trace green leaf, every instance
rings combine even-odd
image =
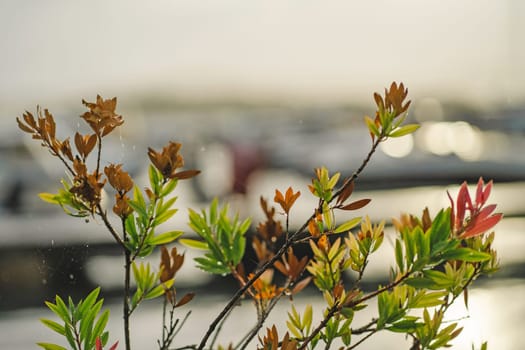
[[[360,223],[362,218],[360,217],[356,217],[344,223],[337,227],[334,231],[334,233],[340,233],[348,231],[356,226]]]
[[[160,199],[157,205],[157,214],[158,216],[162,215],[165,211],[172,207],[175,202],[176,202],[177,198],[176,196],[173,197],[164,202],[163,199]]]
[[[395,254],[396,262],[400,272],[404,272],[405,270],[404,264],[402,247],[401,242],[399,239],[397,239],[395,245]]]
[[[68,342],[72,349],[77,349],[77,346],[75,342],[75,336],[74,336],[72,331],[71,326],[69,326],[65,328],[65,335]]]
[[[142,208],[146,208],[146,204],[143,196],[138,186],[135,185],[133,188],[133,199],[136,204]],[[147,216],[146,214],[145,216]]]
[[[177,213],[178,209],[169,209],[171,210],[166,210],[166,211],[159,215],[155,218],[153,226],[156,226],[161,224],[165,222],[170,219],[173,215]]]
[[[323,220],[325,224],[328,229],[333,229],[335,226],[335,216],[333,210],[330,209],[328,204],[324,201],[322,208]]]
[[[139,287],[143,285],[143,275],[141,269],[142,271],[141,267],[139,270],[139,268],[135,262],[133,262],[132,265],[132,269],[135,281]]]
[[[437,306],[444,304],[444,300],[442,298],[447,295],[448,295],[448,291],[440,291],[436,292],[433,292],[427,293],[418,298],[413,307],[416,308],[432,307]]]
[[[137,229],[135,223],[135,216],[131,215],[126,218],[125,225],[125,229],[132,239],[132,242],[136,243],[138,240],[138,234]]]
[[[432,222],[432,225],[430,229],[430,235],[431,253],[433,254],[440,251],[440,249],[444,246],[450,235],[450,209],[445,210],[441,210],[436,216]]]
[[[412,318],[407,316],[406,318],[400,321],[396,322],[390,326],[385,328],[393,332],[402,333],[409,333],[414,332],[417,327],[421,325],[422,324],[417,322],[417,318]]]
[[[69,313],[67,309],[68,308],[63,309],[59,306],[52,303],[48,301],[45,302],[45,303],[51,311],[61,318],[65,323],[68,323],[69,321]]]
[[[103,332],[101,336],[100,336],[102,344],[105,345],[106,345],[109,339],[109,333],[110,332],[107,331]]]
[[[407,278],[404,282],[404,284],[408,285],[417,289],[441,289],[440,287],[436,285],[436,283],[429,278],[423,277],[410,277],[412,278]]]
[[[377,137],[381,136],[380,135],[380,132],[375,123],[373,119],[367,116],[366,118],[365,116],[365,121],[369,130],[369,132]]]
[[[226,266],[221,262],[211,258],[199,257],[193,259],[198,263],[197,267],[207,272],[215,274],[226,275],[231,273],[231,272],[228,267],[229,266]]]
[[[338,172],[331,177],[328,183],[327,189],[333,189],[337,183],[340,177],[340,173]]]
[[[131,201],[128,201],[129,206],[132,207],[139,216],[139,217],[143,219],[148,217],[148,214],[147,214],[145,205],[143,206],[139,203],[133,200],[129,200]]]
[[[55,299],[58,313],[56,314],[59,316],[67,323],[69,323],[71,319],[70,315],[70,311],[63,300],[60,296],[56,295]]]
[[[104,330],[107,324],[109,316],[109,310],[105,310],[100,316],[95,325],[93,329],[90,341],[90,343],[94,343],[95,342],[97,337],[100,337]]]
[[[164,294],[167,289],[171,288],[172,284],[173,286],[174,281],[175,280],[171,279],[157,286],[148,292],[144,297],[144,299],[153,299],[158,297]]]
[[[410,134],[416,131],[420,126],[419,124],[407,124],[391,132],[388,136],[394,138],[404,136],[408,134]]]
[[[80,324],[80,340],[84,340],[85,348],[89,346],[89,341],[91,337],[93,329],[93,325],[96,317],[101,309],[103,302],[101,298],[97,303],[93,305],[93,307],[87,310],[82,316]]]
[[[299,330],[295,324],[294,324],[290,321],[286,321],[286,326],[287,324],[288,329],[292,334],[295,338],[301,339],[302,337],[302,336]]]
[[[49,193],[39,193],[39,195],[40,199],[48,203],[53,204],[60,204],[60,201],[58,200],[59,196],[55,194]]]
[[[48,319],[43,319],[43,318],[39,320],[46,326],[52,330],[62,335],[65,335],[65,327],[62,325],[58,324],[58,323]]]
[[[67,350],[67,348],[65,348],[56,344],[39,342],[36,344],[46,350]]]
[[[92,308],[96,301],[98,297],[100,291],[100,287],[98,287],[91,291],[90,293],[85,299],[84,301],[79,302],[79,311],[80,315],[85,315],[86,311],[92,309]]]
[[[208,250],[208,244],[205,242],[192,239],[180,239],[179,242],[184,245],[192,248],[204,250]]]
[[[232,246],[231,259],[232,262],[235,266],[239,264],[243,257],[245,252],[246,240],[243,235],[239,235],[235,236],[234,241]]]
[[[311,305],[309,304],[308,304],[305,309],[302,321],[303,329],[305,329],[306,333],[309,335],[313,317],[313,310]]]
[[[423,272],[425,277],[430,279],[438,286],[442,288],[446,288],[452,286],[454,283],[454,277],[452,277],[440,271],[434,270],[427,270]]]
[[[486,261],[491,259],[491,255],[488,253],[481,252],[468,248],[458,248],[451,250],[447,251],[442,254],[442,258],[445,260],[460,260],[468,262],[481,262]]]
[[[347,307],[343,307],[340,312],[346,318],[352,320],[354,315],[354,310],[351,308]]]
[[[217,222],[218,218],[217,212],[218,206],[218,199],[216,196],[212,201],[211,206],[210,204],[209,216],[210,224],[214,224]]]
[[[161,191],[160,196],[163,197],[171,193],[176,187],[178,183],[178,179],[174,178],[172,179],[170,179],[163,187]]]
[[[240,234],[243,234],[247,232],[251,224],[251,220],[252,219],[248,218],[244,220],[240,226],[239,229]]]
[[[159,195],[160,191],[161,176],[159,176],[159,174],[156,168],[152,165],[150,165],[148,169],[148,173],[151,187],[156,195]]]
[[[350,345],[351,341],[351,335],[352,335],[350,331],[346,331],[348,332],[343,333],[341,337],[341,339],[344,345],[346,346]]]
[[[208,226],[205,220],[196,212],[190,208],[189,211],[189,221],[190,219],[189,225],[192,230],[200,236],[205,237],[203,236],[210,233],[206,232],[209,230]]]
[[[183,231],[170,231],[158,235],[150,239],[149,239],[147,243],[153,245],[160,245],[169,243],[174,241],[183,234]]]

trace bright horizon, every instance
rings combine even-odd
[[[393,81],[403,81],[415,97],[433,97],[483,105],[522,104],[525,96],[525,29],[525,4],[518,0],[496,1],[420,1],[416,0],[363,2],[336,0],[328,4],[318,1],[280,1],[248,2],[241,0],[195,2],[166,0],[149,2],[122,0],[108,2],[99,0],[86,3],[55,1],[8,1],[0,3],[0,49],[3,54],[0,63],[0,110],[47,103],[76,102],[82,97],[92,98],[98,93],[125,99],[146,94],[198,98],[283,99],[311,101],[359,101]]]

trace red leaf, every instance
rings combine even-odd
[[[493,184],[493,183],[492,179],[485,187],[484,191],[483,192],[483,202],[485,202],[488,198],[490,195]]]
[[[460,238],[464,238],[462,239],[473,237],[481,234],[487,231],[493,227],[502,219],[503,215],[504,214],[494,214],[494,215],[484,220],[477,223],[471,228],[467,230],[462,234],[461,234]]]
[[[476,190],[476,204],[478,208],[482,206],[483,205],[485,201],[483,197],[483,188],[484,182],[482,178],[480,177],[478,181],[477,187]]]
[[[456,226],[460,226],[463,221],[465,216],[466,206],[466,200],[467,196],[469,196],[466,182],[463,182],[458,193],[456,206],[457,206]]]
[[[496,204],[493,204],[489,205],[484,208],[477,214],[476,219],[481,221],[488,217],[495,210],[497,205]]]

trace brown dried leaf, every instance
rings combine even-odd
[[[312,276],[310,276],[303,279],[295,284],[292,290],[292,294],[294,295],[298,293],[304,289],[310,282],[312,280]]]
[[[22,121],[18,118],[16,118],[17,124],[18,122],[18,127],[23,131],[28,133],[32,133],[35,131],[32,128],[22,123]]]
[[[180,307],[188,303],[195,297],[195,293],[191,292],[186,294],[176,303],[175,307]]]
[[[172,178],[176,178],[180,180],[187,179],[189,179],[198,175],[202,171],[198,170],[186,170],[174,174]]]
[[[336,205],[340,205],[346,201],[351,195],[354,189],[355,185],[354,181],[351,181],[350,183],[346,185],[340,194],[337,199]]]
[[[338,207],[338,209],[350,211],[351,210],[357,210],[362,208],[368,204],[371,200],[372,199],[360,199],[362,200],[358,200],[346,205],[341,207]]]
[[[37,129],[37,125],[34,117],[30,112],[26,111],[23,115],[23,117],[26,123],[33,129]]]

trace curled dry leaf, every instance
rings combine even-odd
[[[90,110],[84,113],[81,117],[83,119],[87,122],[98,137],[103,137],[107,135],[111,132],[118,126],[123,125],[123,117],[115,113],[117,101],[116,97],[111,99],[104,100],[100,95],[97,95],[96,102],[88,102],[82,99],[82,103]]]

